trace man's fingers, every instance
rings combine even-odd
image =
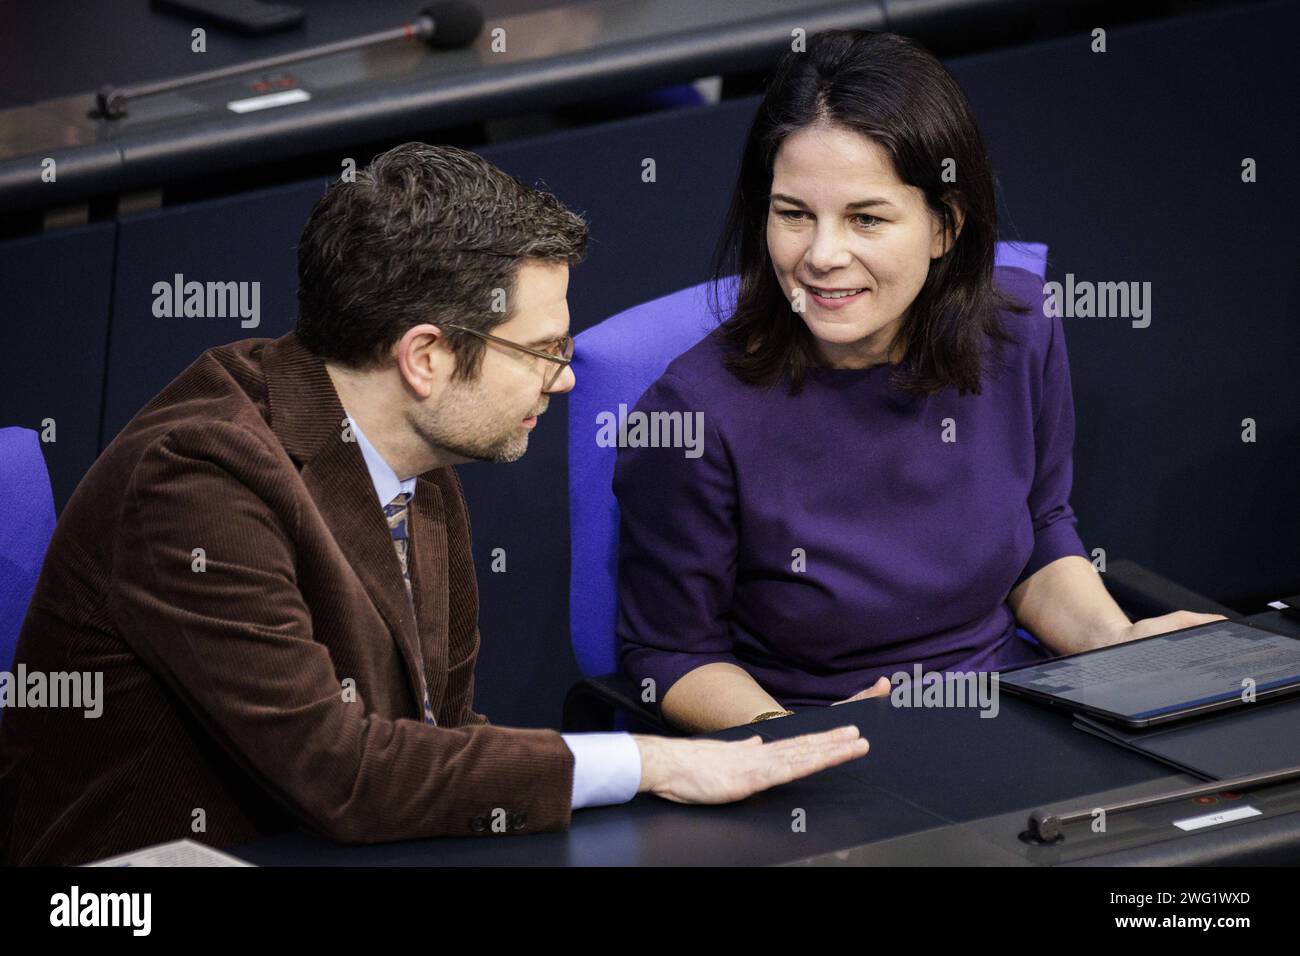
[[[793,737],[770,742],[764,745],[769,751],[776,752],[804,749],[811,747],[825,746],[861,736],[857,726],[849,724],[827,731]]]
[[[768,747],[762,757],[774,763],[787,762],[816,756],[834,751],[844,746],[854,739],[857,735],[841,737],[837,739],[818,739],[798,741],[792,746],[784,748]]]
[[[858,728],[850,725],[827,732],[795,738],[781,742],[789,745],[783,748],[773,744],[766,745],[764,757],[770,758],[767,768],[770,774],[766,786],[773,786],[785,781],[796,779],[865,754],[867,750],[867,742],[861,737]]]
[[[758,735],[731,742],[703,741],[681,741],[670,744],[683,748],[681,780],[653,790],[660,797],[676,802],[709,804],[735,801],[772,787],[798,779],[865,755],[869,747],[856,726],[850,724],[817,733],[766,743]]]
[[[768,765],[762,790],[796,780],[863,756],[869,751],[869,745],[865,737],[842,741],[829,747],[785,755],[780,759]]]

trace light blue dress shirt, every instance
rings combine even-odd
[[[642,769],[639,748],[629,733],[585,733],[561,735],[574,756],[572,808],[623,803],[631,799],[639,790]],[[368,440],[357,422],[349,416],[353,433],[366,464],[381,508],[391,503],[399,493],[414,494],[416,482],[415,476],[402,480]]]

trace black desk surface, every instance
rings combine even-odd
[[[236,855],[260,865],[510,865],[764,865],[788,863],[932,830],[939,863],[947,846],[950,860],[1024,864],[1010,853],[1000,854],[987,845],[972,849],[969,822],[1006,815],[1023,822],[1031,810],[1125,787],[1139,793],[1168,790],[1198,782],[1189,776],[1073,728],[1071,716],[1002,693],[996,718],[982,718],[977,709],[896,708],[885,698],[806,712],[757,726],[763,737],[776,739],[855,722],[872,745],[865,758],[736,804],[717,807],[685,807],[643,795],[624,805],[576,811],[569,832],[497,837],[445,838],[348,848],[302,832],[286,835],[234,850]],[[1248,619],[1300,637],[1300,626],[1272,611]],[[711,737],[737,740],[754,732],[740,727]],[[804,831],[792,827],[795,811],[804,810]]]
[[[234,853],[257,864],[376,865],[764,865],[796,861],[806,857],[1122,785],[1171,776],[1168,768],[1073,729],[1069,717],[1004,697],[998,718],[982,720],[974,710],[896,709],[885,700],[865,701],[770,722],[762,736],[776,738],[855,722],[871,743],[871,752],[861,760],[761,794],[739,804],[715,807],[678,806],[644,794],[625,805],[576,811],[569,832],[498,838],[447,838],[348,848],[302,832],[261,842]],[[806,832],[792,831],[793,812],[805,810]],[[740,730],[714,736],[739,740],[753,731]]]

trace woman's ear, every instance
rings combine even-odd
[[[952,247],[960,233],[964,223],[964,210],[956,197],[951,196],[944,199],[945,204],[950,211],[953,227],[951,231],[945,229],[945,225],[938,216],[934,216],[934,228],[932,236],[931,259],[943,257]]]

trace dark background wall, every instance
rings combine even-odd
[[[1300,591],[1300,408],[1294,383],[1297,358],[1295,200],[1289,165],[1298,149],[1288,49],[1298,22],[1294,5],[1278,2],[1111,30],[1106,54],[1092,54],[1086,34],[949,61],[982,122],[1004,193],[1003,237],[1048,242],[1052,255],[1048,278],[1152,282],[1151,327],[1135,330],[1126,319],[1065,319],[1078,423],[1073,500],[1086,546],[1105,548],[1108,559],[1131,558],[1219,601],[1253,612],[1269,599]],[[249,335],[278,336],[294,323],[295,239],[325,180],[314,180],[149,212],[0,245],[0,316],[9,342],[0,355],[0,423],[37,427],[45,416],[57,419],[59,441],[45,449],[60,507],[94,457],[142,405],[205,348]],[[476,149],[525,182],[541,181],[590,220],[593,239],[588,260],[571,275],[570,304],[575,332],[633,304],[704,280],[755,99],[743,98]],[[569,646],[565,408],[556,402],[520,463],[462,467],[473,520],[485,642],[479,670],[479,704],[497,723],[555,726],[564,689],[578,675]],[[261,280],[263,325],[244,331],[237,320],[153,318],[152,284],[180,272],[188,279]],[[1243,184],[1239,164],[1248,155],[1258,161],[1259,182]],[[491,550],[507,549],[507,573],[490,571]],[[1241,442],[1241,419],[1258,422],[1258,441]],[[644,157],[656,159],[658,182],[640,181]]]

